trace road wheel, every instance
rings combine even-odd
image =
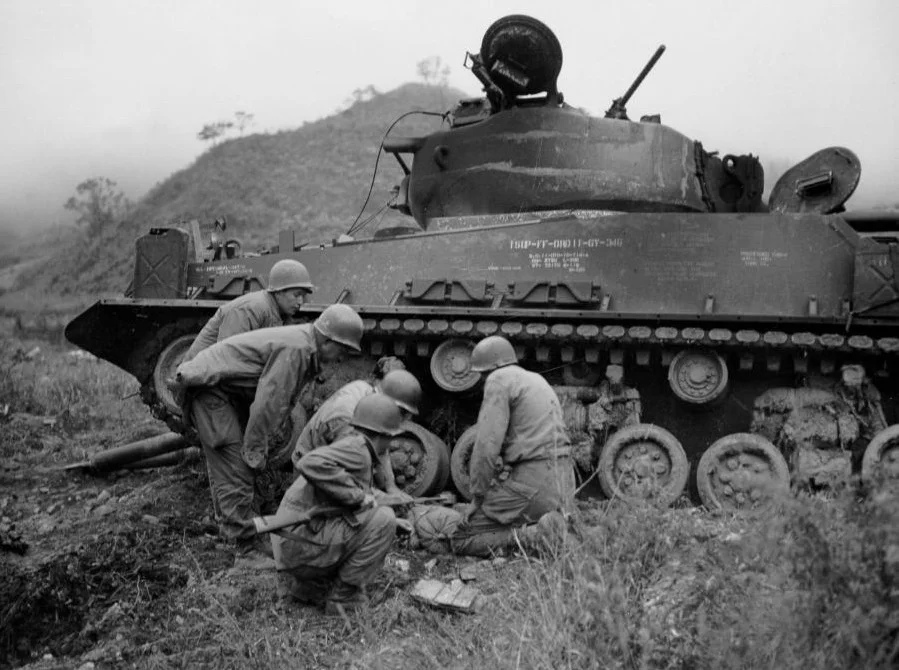
[[[161,352],[154,367],[153,378],[153,386],[157,397],[170,413],[181,416],[181,409],[168,386],[167,381],[174,376],[176,370],[195,339],[195,334],[180,336],[171,341]]]
[[[667,506],[674,502],[684,491],[689,473],[689,463],[681,444],[670,432],[658,426],[650,424],[637,424],[620,429],[606,442],[601,451],[597,468],[602,491],[610,498],[618,498],[630,502],[652,502]]]
[[[435,382],[443,389],[454,393],[466,391],[476,386],[481,377],[480,373],[471,370],[470,357],[475,344],[469,340],[457,339],[452,339],[443,342],[436,348],[431,357],[430,364],[430,371]]]
[[[463,432],[453,448],[451,458],[451,472],[453,482],[460,496],[467,501],[471,499],[470,478],[470,463],[477,432],[477,426],[472,426]]]
[[[888,427],[878,433],[867,446],[863,455],[861,473],[863,481],[870,483],[880,478],[899,481],[899,423]]]
[[[783,455],[769,440],[760,435],[748,433],[737,433],[723,437],[712,444],[703,454],[699,462],[696,474],[698,493],[704,505],[709,509],[744,510],[764,508],[789,491],[790,483],[789,467]]]
[[[414,497],[435,495],[444,489],[450,477],[450,457],[447,445],[439,437],[417,424],[407,421],[403,426],[403,433],[390,441],[390,457],[397,486],[405,492]]]

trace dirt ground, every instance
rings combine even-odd
[[[241,659],[223,657],[241,647],[233,642],[249,630],[295,632],[303,649],[315,650],[309,664],[315,667],[341,666],[358,640],[346,639],[346,622],[321,615],[316,609],[283,604],[277,596],[274,564],[258,565],[236,557],[231,549],[220,542],[212,516],[203,462],[196,461],[176,468],[105,473],[34,464],[27,451],[0,464],[0,565],[0,667],[56,668],[159,667],[241,667]],[[412,552],[401,541],[389,556],[383,574],[370,590],[375,606],[391,600],[408,600],[409,585],[421,577],[448,579],[466,566],[491,567],[492,563]],[[41,427],[26,431],[25,442],[42,449],[59,438]],[[267,645],[266,641],[247,634],[246,645]],[[243,660],[254,659],[254,650],[246,649]]]
[[[794,503],[782,520],[712,514],[681,500],[670,510],[633,511],[590,497],[579,500],[577,543],[568,555],[544,562],[516,553],[486,561],[413,551],[399,538],[369,593],[373,608],[353,621],[325,616],[317,609],[280,601],[272,562],[259,565],[238,558],[216,535],[203,462],[192,461],[175,468],[101,474],[62,467],[89,453],[166,429],[153,420],[113,434],[93,429],[89,419],[70,423],[60,413],[54,422],[35,417],[0,424],[7,450],[0,462],[0,667],[54,668],[336,668],[601,667],[599,659],[618,659],[607,667],[638,668],[713,667],[741,669],[747,652],[769,667],[830,668],[834,652],[856,667],[889,667],[899,656],[899,496],[887,495],[860,500],[853,491],[842,506],[817,498]],[[448,582],[462,577],[481,593],[481,607],[473,614],[453,614],[422,604],[411,597],[412,586],[422,577]]]

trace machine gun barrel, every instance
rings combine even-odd
[[[623,96],[614,100],[610,109],[605,112],[605,118],[626,119],[626,105],[634,93],[662,55],[666,49],[665,45],[660,45],[647,63],[627,90]]]

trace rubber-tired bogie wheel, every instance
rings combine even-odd
[[[478,427],[474,425],[465,430],[459,438],[453,448],[451,456],[451,468],[452,480],[459,495],[466,501],[471,499],[470,476],[470,463]]]
[[[462,339],[451,339],[443,342],[434,350],[430,362],[430,371],[435,382],[446,391],[455,392],[461,392],[466,391],[474,387],[480,379],[480,373],[471,370],[471,355],[474,345],[471,341]]]
[[[736,433],[721,438],[712,444],[703,454],[699,462],[696,473],[697,486],[700,499],[707,508],[737,511],[765,508],[787,493],[790,486],[789,467],[783,455],[769,440],[760,435],[749,433]]]
[[[196,337],[195,333],[181,336],[173,340],[163,349],[158,358],[153,373],[153,385],[157,397],[170,413],[181,416],[181,408],[176,402],[168,385],[168,380],[173,377],[178,366],[182,361]]]
[[[666,506],[674,502],[684,492],[689,474],[689,463],[681,443],[668,430],[652,424],[636,424],[621,429],[611,436],[602,447],[597,468],[599,481],[604,494],[610,498],[618,498],[631,503],[650,502]]]
[[[434,495],[440,492],[445,488],[450,476],[450,456],[448,447],[440,438],[421,426],[412,422],[405,422],[403,426],[403,433],[390,441],[390,457],[397,486],[405,492],[414,497]]]
[[[729,375],[727,365],[723,358],[715,352],[696,350],[685,350],[679,352],[672,360],[669,366],[668,381],[673,393],[682,401],[693,406],[710,406],[722,399],[728,391],[729,383]]]
[[[871,441],[866,448],[862,458],[861,474],[863,482],[870,483],[879,479],[899,480],[899,423],[881,430]]]

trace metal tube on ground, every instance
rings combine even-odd
[[[90,457],[88,464],[90,468],[101,470],[110,470],[123,467],[127,464],[187,448],[189,444],[182,435],[172,432],[164,434],[131,443],[96,454]]]
[[[131,470],[146,469],[161,467],[169,467],[181,465],[191,460],[197,459],[201,453],[198,448],[192,447],[181,451],[171,452],[125,464],[120,467]]]

